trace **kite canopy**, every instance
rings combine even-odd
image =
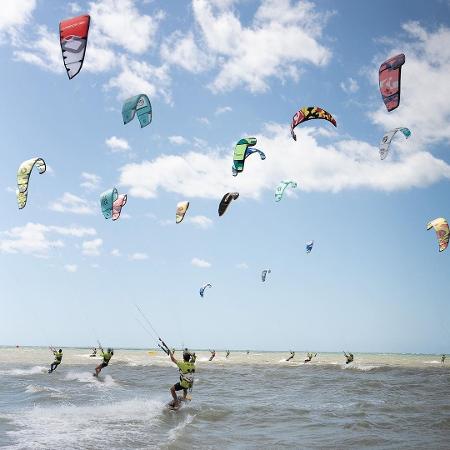
[[[24,161],[20,166],[17,173],[17,182],[18,188],[16,192],[18,204],[19,209],[23,209],[26,205],[27,201],[29,180],[32,170],[36,166],[39,172],[39,174],[43,174],[46,170],[46,165],[45,161],[41,158],[37,157]]]
[[[439,245],[439,252],[443,251],[447,248],[449,241],[449,234],[450,236],[449,226],[447,220],[443,218],[438,218],[431,221],[427,224],[427,230],[434,228],[436,233]]]
[[[403,127],[399,127],[392,130],[386,133],[381,140],[379,148],[381,160],[385,159],[388,153],[392,139],[397,132],[401,131],[407,140],[411,135],[411,131],[407,128]]]
[[[236,176],[240,172],[244,171],[244,163],[247,156],[246,152],[248,148],[253,146],[257,144],[257,139],[253,137],[247,137],[239,140],[235,146],[233,157],[233,167],[232,165],[233,171],[233,175]],[[234,172],[236,172],[236,175],[234,175]]]
[[[397,108],[400,102],[401,82],[401,67],[405,62],[405,54],[399,54],[382,63],[379,69],[379,86],[382,97],[387,109],[389,112]]]
[[[204,296],[205,290],[206,288],[210,288],[213,286],[209,283],[204,284],[202,287],[201,287],[199,292],[201,297],[203,298]]]
[[[102,193],[100,197],[101,208],[105,219],[110,219],[111,217],[113,221],[117,220],[120,216],[122,208],[127,202],[127,195],[123,194],[119,195],[117,190],[115,187]]]
[[[62,52],[63,60],[69,79],[71,79],[77,75],[80,71],[84,61],[87,43],[90,21],[90,15],[83,15],[76,17],[61,21],[59,25],[60,37],[60,43]]]
[[[309,254],[311,252],[314,245],[314,241],[308,241],[310,242],[306,243],[306,253]]]
[[[314,119],[323,119],[328,121],[336,127],[337,125],[336,121],[332,115],[325,110],[319,107],[313,106],[309,107],[302,107],[293,117],[291,124],[291,135],[294,140],[297,140],[296,135],[294,132],[294,128],[301,123]]]
[[[293,181],[292,181],[284,180],[286,181],[281,181],[277,186],[275,192],[275,201],[278,202],[283,198],[284,192],[288,186],[292,188],[297,188],[297,183]]]
[[[122,114],[124,125],[132,121],[137,112],[138,119],[142,128],[150,124],[152,120],[152,109],[150,101],[146,94],[140,94],[126,100],[123,105],[122,110]]]
[[[266,159],[266,155],[260,150],[255,148],[252,148],[248,147],[245,152],[244,161],[248,158],[247,157],[255,153],[258,153],[260,156],[261,160],[265,160]],[[232,172],[233,176],[237,176],[239,172],[238,171],[235,166],[234,162],[233,160]],[[242,163],[242,169],[244,164],[245,163]]]
[[[177,204],[176,215],[176,224],[181,223],[189,207],[189,202],[187,201],[182,201]]]
[[[263,270],[261,274],[262,283],[263,282],[265,282],[267,275],[267,274],[271,273],[271,270],[269,269],[265,270]]]
[[[239,196],[239,192],[231,192],[233,193],[228,193],[224,195],[219,205],[218,212],[219,216],[222,216],[226,211],[228,207],[232,200],[236,200]]]

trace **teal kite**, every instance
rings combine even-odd
[[[117,220],[120,216],[122,208],[127,202],[127,194],[121,194],[119,195],[117,190],[115,187],[102,193],[100,197],[101,208],[105,219],[110,219],[111,217],[113,221]]]
[[[142,128],[150,124],[152,120],[152,109],[150,101],[147,95],[143,94],[139,94],[126,100],[123,105],[122,110],[122,114],[124,125],[132,121],[136,113],[137,113],[141,128]]]
[[[245,159],[254,152],[247,152],[248,148],[253,146],[257,144],[257,139],[253,137],[247,137],[239,140],[235,146],[233,157],[233,164],[232,168],[233,176],[235,176],[240,172],[244,171],[244,167]],[[265,154],[254,148],[260,153],[261,159],[265,159]]]
[[[287,181],[281,181],[276,188],[275,193],[275,201],[278,202],[281,200],[287,187],[296,188],[297,188],[297,183],[293,181],[289,181],[285,180]]]

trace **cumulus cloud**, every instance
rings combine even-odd
[[[0,40],[3,33],[15,34],[25,25],[30,21],[33,12],[36,6],[36,0],[23,0],[19,1],[15,0],[3,0],[1,4],[0,25]]]
[[[341,89],[346,93],[356,93],[359,89],[359,85],[356,80],[350,77],[345,81],[341,82],[340,85]]]
[[[208,228],[212,226],[213,222],[210,218],[207,217],[202,215],[197,215],[199,216],[192,216],[187,219],[189,222],[199,227],[200,228],[204,229]]]
[[[194,49],[199,60],[200,50],[204,52],[203,61],[217,61],[218,73],[209,87],[215,92],[229,91],[241,85],[253,92],[266,91],[269,87],[268,80],[275,77],[299,80],[303,63],[319,66],[327,64],[331,56],[331,51],[319,42],[323,35],[323,30],[329,14],[315,12],[313,3],[307,1],[301,2],[292,2],[288,0],[262,0],[249,26],[244,26],[233,9],[231,1],[221,2],[206,0],[193,0],[193,12],[200,34],[197,45],[192,40],[192,34],[182,38],[189,43],[189,48]],[[245,70],[242,70],[242,60],[246,61]],[[205,63],[204,68],[210,67]],[[184,61],[177,64],[185,64]]]
[[[80,186],[88,190],[96,190],[99,186],[101,181],[101,177],[95,174],[90,173],[86,172],[82,172],[81,176],[82,180]]]
[[[48,257],[51,250],[58,248],[64,247],[64,242],[60,239],[52,239],[50,236],[58,235],[68,237],[72,237],[81,238],[87,236],[92,236],[96,234],[96,230],[92,228],[88,228],[72,226],[71,227],[49,226],[37,223],[28,222],[25,226],[15,227],[6,231],[0,232],[0,253],[19,253],[41,257]]]
[[[121,256],[121,252],[117,249],[114,249],[109,253],[113,256],[117,257]]]
[[[211,263],[208,262],[208,261],[195,257],[191,260],[191,264],[194,266],[201,268],[207,268],[211,267]]]
[[[249,267],[247,263],[243,262],[236,264],[236,268],[243,270],[247,270]]]
[[[75,264],[66,264],[65,266],[64,264],[64,269],[68,272],[70,273],[74,273],[78,270],[78,266]]]
[[[430,153],[416,149],[412,141],[394,143],[396,158],[380,161],[378,147],[360,140],[333,138],[329,144],[323,144],[319,141],[327,138],[320,135],[315,127],[305,126],[297,130],[298,142],[292,141],[285,124],[271,124],[266,126],[258,135],[258,142],[264,150],[268,159],[264,162],[256,158],[246,160],[246,171],[251,171],[252,177],[238,177],[231,179],[230,174],[228,149],[207,152],[193,151],[175,155],[165,154],[148,161],[124,165],[120,170],[120,184],[127,187],[131,195],[142,198],[155,198],[158,194],[158,189],[192,198],[197,197],[201,198],[220,199],[224,192],[239,191],[242,197],[258,198],[266,192],[272,193],[273,187],[283,179],[298,180],[300,191],[338,192],[345,189],[362,188],[391,191],[413,187],[425,187],[441,180],[450,178],[450,166],[444,161],[435,157]],[[281,158],[279,151],[280,147],[284,150]]]
[[[60,212],[67,212],[77,214],[86,215],[95,213],[94,205],[86,200],[71,193],[65,192],[62,197],[51,203],[50,202],[49,208],[50,210]]]
[[[171,144],[180,145],[187,144],[188,142],[188,140],[182,136],[177,135],[175,136],[169,136],[169,141]]]
[[[129,150],[130,150],[130,148],[129,144],[126,139],[115,137],[117,136],[113,136],[105,140],[105,144],[110,148],[112,152],[125,152]]]
[[[84,241],[82,244],[82,253],[87,256],[96,256],[100,255],[100,247],[102,246],[103,240],[99,238],[96,239],[88,241]]]
[[[231,110],[233,109],[229,106],[225,106],[223,107],[219,107],[216,109],[214,114],[216,115],[220,115],[225,113],[233,111]]]

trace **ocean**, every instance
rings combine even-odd
[[[88,349],[65,349],[62,364],[53,374],[46,373],[54,356],[46,348],[0,348],[0,447],[14,449],[318,449],[376,448],[381,449],[450,449],[450,366],[442,365],[438,355],[355,354],[355,361],[347,366],[341,353],[320,353],[310,363],[304,364],[305,352],[297,352],[293,361],[286,362],[289,352],[258,352],[232,351],[227,360],[223,351],[218,352],[214,361],[208,362],[209,352],[199,351],[192,400],[176,412],[167,409],[166,404],[170,399],[169,389],[178,379],[178,370],[164,353],[117,349],[109,365],[97,380],[91,375],[100,358],[90,358]],[[182,357],[179,350],[174,357]]]

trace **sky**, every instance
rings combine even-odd
[[[158,1],[106,0],[63,2],[56,0],[3,0],[0,21],[0,82],[2,86],[0,192],[3,207],[0,216],[0,345],[95,346],[97,341],[116,347],[154,347],[155,341],[142,327],[134,304],[138,304],[158,332],[171,346],[192,348],[434,353],[450,352],[449,250],[439,253],[435,231],[426,231],[427,222],[438,217],[450,218],[450,79],[450,1],[360,1],[226,0]],[[64,70],[57,26],[62,19],[88,13],[92,18],[83,69],[70,81]],[[388,113],[378,90],[378,69],[383,60],[404,52],[400,107]],[[143,92],[149,96],[153,110],[153,123],[141,130],[136,119],[124,126],[120,112],[125,99]],[[27,207],[19,211],[15,194],[17,170],[22,161],[41,156],[47,163],[46,174],[31,173]],[[233,178],[231,171],[233,149],[238,139],[254,135],[267,158],[262,162],[256,154],[246,161],[244,172]],[[290,137],[290,122],[295,112],[302,106],[321,106],[336,117],[337,129],[324,120],[311,121],[296,128],[297,142]],[[105,220],[100,210],[100,193],[115,186],[129,198],[118,221]],[[377,146],[385,132],[402,125],[412,130],[409,140],[396,135],[387,158],[381,162]],[[274,189],[281,180],[296,180],[298,189],[289,189],[280,203],[274,201]],[[240,192],[223,217],[217,215],[218,204],[225,192]],[[183,223],[175,225],[176,203],[187,199],[191,203]],[[212,283],[204,298],[198,296],[201,284]],[[314,239],[313,252],[306,254],[305,243]],[[272,269],[264,284],[261,280],[261,270]]]

